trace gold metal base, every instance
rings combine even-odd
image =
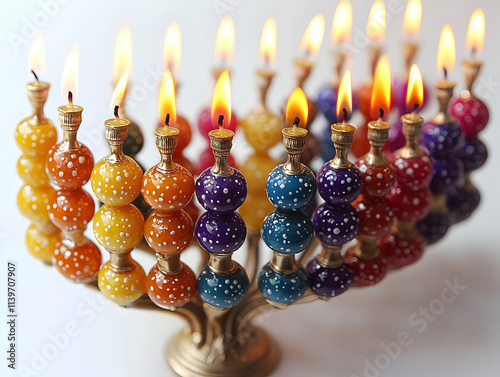
[[[241,340],[233,337],[220,337],[199,347],[192,339],[190,329],[186,328],[174,337],[169,343],[166,350],[166,360],[174,371],[181,376],[186,377],[262,377],[268,375],[278,362],[280,355],[277,343],[261,328],[251,328],[240,336]]]

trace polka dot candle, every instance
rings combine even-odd
[[[195,188],[196,196],[201,205],[207,210],[198,220],[195,227],[195,233],[198,241],[202,247],[209,252],[209,261],[198,277],[197,284],[199,295],[205,303],[212,306],[223,308],[228,308],[238,304],[244,298],[249,287],[249,280],[245,271],[242,267],[231,259],[231,254],[241,246],[246,236],[246,225],[240,215],[235,212],[245,200],[247,192],[247,184],[245,179],[239,171],[229,166],[228,157],[232,144],[233,132],[225,129],[210,131],[209,135],[215,159],[215,165],[202,172],[196,182]]]
[[[384,236],[378,240],[378,247],[390,266],[398,268],[414,263],[422,256],[426,244],[424,238],[415,225],[416,221],[423,218],[428,214],[432,200],[432,195],[428,187],[433,175],[432,165],[433,160],[427,151],[417,144],[422,131],[423,118],[415,114],[407,114],[402,116],[403,130],[406,139],[406,143],[404,147],[392,153],[389,159],[395,170],[396,184],[388,196],[396,217],[396,221],[390,233]]]
[[[341,251],[342,245],[353,239],[357,234],[359,227],[359,217],[356,210],[350,203],[357,197],[361,190],[362,178],[358,168],[348,160],[347,153],[352,143],[356,128],[345,121],[341,123],[336,123],[331,126],[332,136],[336,152],[334,159],[326,163],[319,171],[316,178],[319,193],[326,202],[315,210],[312,219],[316,236],[322,244],[322,250],[320,254],[308,263],[307,268],[309,274],[309,286],[316,294],[329,298],[337,296],[346,291],[352,282],[353,276],[352,269],[346,266]]]
[[[464,145],[459,153],[460,159],[464,165],[464,181],[457,184],[455,188],[448,192],[447,204],[454,222],[460,222],[468,218],[479,205],[481,196],[479,192],[472,182],[471,177],[471,172],[481,167],[487,159],[488,153],[486,147],[477,137],[480,132],[486,127],[489,119],[489,111],[484,102],[474,96],[472,89],[474,82],[478,75],[483,62],[473,59],[468,59],[463,62],[463,70],[465,77],[467,89],[462,91],[459,97],[451,100],[449,108],[450,115],[457,120],[461,127],[466,139]]]
[[[94,243],[86,238],[83,234],[94,213],[94,202],[91,196],[82,187],[89,180],[94,162],[93,157],[89,149],[77,140],[77,132],[81,123],[81,114],[84,108],[72,104],[72,97],[70,93],[68,105],[59,107],[59,119],[63,132],[63,141],[53,146],[49,152],[46,165],[46,170],[52,184],[60,188],[50,199],[47,207],[51,221],[63,232],[63,241],[53,252],[53,263],[58,271],[65,277],[76,283],[84,283],[94,280],[98,274],[102,259],[100,251]]]
[[[277,208],[265,218],[261,229],[262,237],[267,246],[273,251],[273,260],[263,267],[258,276],[258,288],[266,299],[272,304],[281,306],[292,304],[301,298],[307,290],[308,284],[308,276],[304,268],[298,265],[294,255],[304,251],[312,240],[314,229],[310,218],[303,210],[312,200],[316,192],[316,184],[314,175],[310,169],[300,163],[300,155],[304,149],[307,130],[294,126],[282,130],[284,144],[288,155],[287,162],[276,167],[268,176],[266,184],[266,191],[269,201]]]
[[[440,105],[440,111],[434,119],[424,125],[422,143],[430,153],[434,160],[433,166],[434,170],[434,175],[430,184],[430,188],[434,196],[431,212],[427,217],[419,221],[417,225],[429,244],[437,241],[444,237],[453,222],[452,215],[447,206],[447,195],[456,187],[463,184],[464,174],[463,162],[455,157],[463,147],[464,139],[461,127],[450,116],[448,112],[449,103],[455,83],[446,80],[436,83],[437,94]]]
[[[110,146],[111,151],[109,155],[101,159],[94,167],[91,177],[91,186],[96,196],[104,203],[93,218],[93,227],[94,235],[99,244],[110,253],[110,260],[99,270],[98,283],[99,288],[105,297],[116,304],[123,306],[130,306],[144,294],[146,277],[143,269],[131,256],[131,252],[142,238],[144,223],[144,219],[139,209],[131,203],[140,194],[142,177],[142,169],[130,156],[126,156],[123,152],[123,145],[127,137],[129,121],[118,117],[118,107],[115,107],[115,119],[105,120],[105,135]]]
[[[17,196],[17,203],[21,214],[29,219],[32,223],[28,229],[25,240],[29,252],[35,257],[49,264],[54,251],[61,240],[59,229],[53,225],[49,218],[47,207],[50,198],[55,194],[55,190],[49,186],[49,179],[45,170],[45,163],[49,150],[57,142],[57,133],[54,124],[48,119],[44,117],[43,108],[47,98],[50,85],[37,80],[27,85],[27,95],[33,110],[32,115],[19,122],[15,131],[15,141],[23,153],[17,162],[17,172],[25,184]]]
[[[358,243],[346,251],[345,258],[354,272],[354,283],[359,286],[368,286],[380,282],[385,276],[388,270],[388,262],[377,246],[377,239],[388,233],[394,222],[394,215],[390,201],[386,198],[395,183],[395,173],[394,169],[383,155],[382,150],[389,135],[390,125],[386,122],[379,120],[368,123],[368,138],[370,145],[370,151],[356,162],[362,177],[362,191],[353,204],[358,212],[360,223],[358,235]]]
[[[192,199],[194,192],[194,179],[190,171],[185,167],[173,161],[174,150],[178,144],[179,136],[183,126],[176,128],[166,125],[155,131],[156,142],[161,158],[159,163],[151,168],[145,173],[142,183],[142,191],[145,199],[154,210],[144,225],[144,235],[149,245],[156,253],[159,262],[148,273],[146,287],[148,295],[155,304],[163,308],[170,308],[184,305],[192,299],[196,293],[196,276],[188,266],[180,261],[180,253],[190,245],[193,237],[194,224],[192,219],[184,209]]]

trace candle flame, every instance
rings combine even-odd
[[[442,29],[440,36],[438,50],[437,62],[437,66],[438,72],[442,72],[444,69],[447,72],[453,72],[455,65],[455,41],[452,29],[447,23]]]
[[[351,78],[350,71],[347,69],[342,78],[338,91],[337,105],[336,107],[337,119],[344,119],[344,115],[343,111],[344,107],[349,115],[352,111],[352,93]]]
[[[485,30],[485,17],[484,13],[482,9],[478,8],[473,13],[470,20],[467,32],[466,41],[466,48],[469,49],[474,50],[478,52],[482,50],[484,44]]]
[[[121,27],[116,40],[114,54],[113,77],[113,83],[115,86],[124,74],[130,75],[132,64],[132,36],[130,27],[127,24]]]
[[[294,122],[296,117],[298,117],[300,121],[299,126],[304,128],[306,126],[308,117],[308,103],[305,94],[301,88],[297,86],[291,94],[287,102],[286,109],[286,125],[290,127],[292,126]]]
[[[126,90],[128,78],[128,74],[124,73],[123,75],[118,82],[113,92],[111,100],[111,111],[113,112],[115,106],[119,106],[122,107],[122,103],[124,95]],[[123,113],[123,108],[122,111]]]
[[[338,4],[335,11],[333,20],[331,36],[331,41],[333,44],[346,43],[350,40],[352,31],[352,8],[349,0],[341,0]]]
[[[28,63],[28,70],[30,71],[32,70],[39,74],[43,74],[45,70],[45,46],[43,32],[40,30],[38,30],[33,37],[30,49]]]
[[[212,123],[215,128],[219,127],[219,116],[222,115],[224,116],[223,124],[229,125],[231,118],[231,92],[230,79],[228,70],[224,70],[218,79],[213,93],[213,97],[212,101],[211,112]]]
[[[381,0],[376,0],[372,5],[370,10],[369,17],[367,22],[366,31],[367,35],[372,41],[381,42],[385,39],[386,25],[386,8],[384,2]]]
[[[260,44],[259,55],[259,60],[268,64],[272,67],[274,67],[276,59],[276,40],[277,38],[276,23],[273,17],[269,17],[266,21],[262,32]]]
[[[407,4],[404,16],[403,27],[403,34],[414,37],[416,37],[419,35],[421,26],[422,10],[421,0],[409,0]]]
[[[376,119],[379,115],[380,109],[382,109],[386,115],[389,113],[391,102],[391,76],[389,60],[386,55],[382,56],[377,65],[374,76],[371,99],[371,106],[370,108],[372,117]]]
[[[79,82],[78,78],[79,72],[79,50],[77,46],[73,46],[70,50],[66,58],[66,59],[63,71],[62,86],[61,84],[62,93],[61,91],[63,101],[67,101],[68,97],[68,91],[71,91],[73,95],[73,99],[76,99],[78,95],[78,86]]]
[[[176,75],[180,66],[181,56],[181,34],[180,29],[177,23],[173,21],[169,26],[166,32],[164,42],[163,57],[163,61],[164,69],[171,71],[173,76]]]
[[[318,51],[321,45],[323,37],[324,31],[324,23],[325,25],[324,17],[321,13],[317,13],[310,22],[303,36],[299,46],[301,50],[305,50],[309,55],[315,55]]]
[[[421,105],[423,103],[424,97],[423,82],[420,70],[416,64],[412,64],[409,75],[407,92],[406,99],[406,106],[409,111],[413,111],[415,104]]]
[[[168,69],[164,74],[160,90],[158,108],[160,121],[163,122],[165,119],[167,114],[170,114],[170,125],[176,125],[176,98],[175,87],[173,79],[171,72]]]
[[[231,16],[227,15],[222,18],[220,22],[218,29],[215,46],[215,55],[216,59],[221,61],[225,65],[229,64],[233,58],[235,38],[234,28],[234,24]]]

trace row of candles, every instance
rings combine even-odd
[[[73,281],[85,282],[96,277],[104,295],[120,305],[131,305],[146,291],[146,278],[149,282],[148,295],[161,307],[181,306],[190,300],[198,289],[203,300],[212,306],[227,307],[235,305],[245,296],[249,281],[243,268],[231,260],[231,254],[242,246],[247,234],[245,221],[252,236],[259,235],[275,253],[272,261],[264,267],[259,279],[259,290],[273,303],[286,305],[300,299],[308,285],[319,295],[331,297],[344,292],[353,281],[359,285],[373,285],[383,278],[389,266],[401,267],[419,260],[426,243],[439,240],[453,222],[464,219],[478,203],[478,195],[468,176],[464,179],[461,159],[449,158],[463,149],[462,128],[467,140],[470,159],[466,172],[479,168],[486,159],[486,148],[475,136],[487,125],[487,108],[471,94],[472,85],[482,64],[472,59],[464,62],[468,91],[451,103],[451,113],[462,125],[455,124],[448,111],[454,85],[446,76],[454,67],[455,41],[448,24],[442,30],[438,52],[438,68],[445,72],[445,80],[436,83],[441,112],[424,129],[424,150],[417,146],[423,120],[417,113],[424,100],[424,86],[418,67],[412,64],[405,87],[405,106],[411,112],[402,116],[401,130],[406,144],[391,155],[389,164],[381,152],[392,128],[383,118],[391,109],[391,77],[388,59],[377,50],[370,93],[370,114],[377,119],[368,123],[364,133],[349,123],[353,100],[349,70],[329,89],[334,92],[335,119],[329,130],[335,146],[334,158],[321,168],[315,182],[313,172],[300,163],[310,120],[316,109],[301,88],[312,67],[311,60],[297,59],[298,85],[289,98],[284,112],[287,128],[281,130],[289,161],[279,167],[266,153],[277,141],[282,121],[266,109],[266,94],[274,74],[268,66],[258,70],[261,104],[241,122],[247,138],[256,151],[242,166],[242,173],[235,169],[230,157],[235,118],[231,110],[231,90],[228,70],[215,69],[217,79],[207,128],[212,161],[207,160],[195,185],[192,164],[180,153],[189,142],[190,130],[187,121],[176,113],[175,95],[176,83],[170,69],[166,70],[160,91],[160,118],[166,122],[154,132],[162,161],[143,175],[143,170],[131,157],[139,129],[117,112],[122,109],[130,66],[115,76],[115,89],[112,102],[116,117],[104,122],[112,153],[95,165],[90,151],[76,139],[83,108],[74,104],[71,90],[66,105],[59,108],[59,120],[63,129],[63,142],[56,145],[56,129],[42,114],[50,85],[37,80],[28,85],[28,95],[35,115],[19,124],[15,137],[24,154],[17,165],[20,175],[26,183],[17,198],[21,211],[34,222],[27,234],[28,250],[44,261],[52,260],[61,273]],[[198,278],[178,257],[190,243],[193,231],[201,247],[210,253],[210,260]],[[147,276],[130,254],[143,235],[158,257],[158,263]],[[295,261],[295,254],[306,249],[312,238],[312,228],[324,249],[307,267],[309,275]],[[349,162],[347,155],[356,134],[364,134],[371,150],[358,162],[359,170]],[[472,50],[481,49],[484,36],[484,14],[476,11],[469,26]],[[82,234],[92,219],[97,242],[110,252],[110,260],[101,267],[101,251]],[[316,185],[325,203],[316,209],[311,219],[303,210],[314,198]],[[261,46],[275,43],[275,23],[269,19],[263,32]],[[91,178],[93,192],[104,204],[95,215],[92,197],[81,187]],[[137,197],[154,210],[144,223],[143,214],[131,203]],[[166,35],[166,51],[177,41],[178,29],[175,25]],[[318,36],[318,17],[308,27],[303,41]],[[359,243],[341,256],[341,246],[357,235]],[[199,217],[192,198],[193,192],[206,212]],[[341,1],[334,17],[340,19],[337,12],[349,12],[348,1]],[[454,200],[459,202],[456,213],[450,216],[449,205]],[[225,18],[219,30],[231,29],[232,22]],[[60,189],[55,194],[45,173],[45,163],[50,182]],[[76,74],[68,70],[68,74],[76,87]],[[374,6],[377,10],[384,3],[376,0]],[[230,41],[221,43],[224,48],[235,42]],[[76,63],[72,54],[69,66]],[[266,202],[259,200],[267,192]],[[124,150],[128,139],[131,148]],[[410,0],[409,9],[416,4]]]

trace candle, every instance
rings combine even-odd
[[[73,103],[73,95],[77,96],[78,82],[79,55],[77,47],[73,47],[68,54],[64,68],[62,86],[63,99],[67,98],[69,104],[59,107],[59,120],[63,133],[63,140],[52,147],[48,154],[46,169],[52,184],[60,188],[48,204],[50,220],[62,231],[63,237],[62,243],[54,251],[54,265],[61,274],[75,283],[87,283],[94,280],[98,274],[102,258],[98,247],[83,235],[87,225],[92,220],[94,213],[94,202],[90,194],[82,188],[89,180],[94,164],[93,156],[89,149],[82,143],[77,141],[77,133],[81,124],[83,108]]]
[[[407,144],[402,148],[397,150],[390,155],[389,160],[395,169],[396,183],[389,196],[396,220],[391,232],[378,241],[378,246],[392,267],[402,267],[414,263],[420,259],[424,251],[426,243],[425,239],[416,226],[416,221],[424,218],[429,212],[432,200],[432,194],[428,186],[433,176],[432,158],[427,150],[417,144],[422,131],[423,118],[416,113],[424,98],[423,82],[419,69],[415,64],[410,69],[406,99],[406,106],[412,112],[402,115],[403,131]]]
[[[239,168],[247,180],[248,188],[248,194],[246,202],[241,206],[239,211],[248,227],[249,238],[254,238],[257,242],[260,237],[260,229],[263,219],[273,208],[267,199],[265,191],[266,177],[279,162],[269,156],[269,149],[279,142],[282,125],[282,120],[280,116],[272,113],[268,110],[266,102],[268,91],[275,74],[276,48],[276,21],[270,16],[266,21],[262,32],[259,50],[259,67],[257,71],[257,82],[259,93],[259,100],[257,106],[248,113],[242,120],[241,125],[245,136],[254,151],[243,163]]]
[[[164,76],[160,96],[160,117],[166,112],[164,126],[160,127],[155,131],[156,143],[161,159],[159,163],[147,170],[142,181],[142,190],[145,200],[155,209],[144,224],[144,233],[148,244],[156,253],[157,263],[148,274],[146,287],[148,295],[155,304],[162,308],[169,309],[184,305],[192,299],[196,293],[196,275],[186,264],[180,261],[180,254],[191,244],[194,228],[194,222],[185,208],[191,200],[194,192],[194,179],[191,173],[183,166],[173,161],[173,154],[176,147],[180,131],[170,125],[176,124],[175,85],[171,74],[168,69]]]
[[[57,133],[54,124],[44,116],[43,108],[48,95],[50,84],[39,81],[38,77],[35,72],[43,73],[45,64],[44,51],[44,41],[42,32],[37,32],[34,36],[30,50],[28,68],[36,79],[26,85],[28,99],[32,108],[32,115],[20,121],[16,127],[14,136],[17,144],[23,153],[17,162],[17,171],[24,184],[17,197],[17,204],[21,214],[29,219],[32,223],[27,230],[26,243],[28,250],[34,257],[50,264],[54,249],[61,239],[59,229],[50,221],[47,209],[48,199],[55,194],[55,190],[50,186],[48,177],[45,168],[45,164],[49,150],[57,140]]]
[[[305,128],[299,128],[299,124],[307,122],[308,110],[306,97],[301,88],[295,88],[287,103],[286,116],[288,127],[282,130],[283,140],[288,156],[287,162],[274,168],[267,178],[266,185],[266,192],[271,203],[276,207],[274,211],[268,214],[262,224],[262,237],[267,246],[273,250],[273,259],[261,269],[258,279],[258,288],[269,303],[277,307],[282,308],[295,302],[301,298],[307,290],[308,284],[307,274],[304,268],[297,263],[295,255],[307,248],[313,237],[314,230],[310,217],[303,210],[313,199],[316,189],[316,184],[313,172],[308,168],[300,163],[300,156],[304,148],[306,136],[308,132]]]
[[[466,138],[465,142],[459,154],[464,166],[464,182],[451,191],[447,199],[447,203],[457,223],[468,218],[478,206],[480,201],[480,194],[471,181],[471,172],[481,167],[486,161],[488,154],[487,148],[477,136],[487,125],[489,118],[489,110],[485,103],[475,96],[472,90],[475,81],[483,64],[477,56],[484,46],[485,24],[484,12],[480,9],[476,9],[471,16],[467,33],[466,45],[471,57],[463,61],[463,70],[467,89],[461,91],[460,96],[451,100],[449,110],[452,117],[458,120]]]
[[[209,135],[215,160],[213,167],[205,170],[201,173],[196,182],[195,190],[198,201],[207,211],[200,216],[195,227],[195,233],[200,246],[210,253],[208,264],[203,268],[198,278],[198,291],[202,300],[209,306],[216,307],[223,311],[241,302],[247,293],[250,283],[245,270],[242,266],[232,260],[232,253],[238,250],[244,242],[246,237],[246,227],[243,219],[236,211],[245,200],[247,192],[246,180],[240,172],[228,165],[228,157],[232,144],[233,132],[224,128],[224,124],[229,124],[231,113],[231,91],[228,71],[224,70],[216,84],[212,104],[212,122],[218,129],[210,131]]]
[[[355,165],[351,164],[347,157],[348,150],[352,142],[356,127],[346,122],[352,107],[351,82],[349,69],[347,70],[340,82],[337,105],[337,116],[344,121],[331,125],[332,137],[336,152],[334,159],[324,164],[318,172],[316,179],[318,192],[325,202],[315,210],[312,219],[316,236],[322,244],[322,252],[307,264],[310,288],[318,295],[330,298],[340,295],[348,289],[352,282],[353,276],[352,269],[344,262],[344,258],[341,254],[342,245],[354,238],[358,231],[359,225],[359,218],[356,211],[350,203],[357,197],[361,189],[361,176]]]
[[[389,201],[386,197],[393,187],[395,178],[394,169],[383,155],[382,149],[388,138],[391,125],[383,120],[384,115],[390,109],[391,93],[391,77],[389,61],[384,54],[379,61],[376,67],[372,89],[371,106],[372,117],[379,119],[368,122],[368,139],[370,147],[368,152],[355,163],[359,168],[362,180],[362,188],[361,195],[355,200],[353,204],[357,211],[360,219],[360,227],[357,237],[359,243],[348,249],[345,255],[346,260],[354,271],[354,284],[361,286],[368,286],[376,284],[383,280],[388,271],[388,262],[385,255],[381,253],[377,245],[377,239],[388,233],[394,222],[393,212]]]
[[[461,128],[450,116],[448,110],[450,100],[456,83],[448,79],[448,74],[453,71],[455,63],[455,40],[450,25],[445,25],[442,30],[439,43],[437,65],[439,71],[444,71],[444,80],[436,82],[437,95],[440,107],[440,111],[432,120],[424,125],[422,142],[434,159],[434,176],[430,184],[430,188],[433,193],[433,203],[430,214],[416,225],[429,243],[434,243],[443,237],[454,221],[446,203],[448,193],[463,181],[463,163],[458,159],[454,157],[463,146],[464,140]]]

